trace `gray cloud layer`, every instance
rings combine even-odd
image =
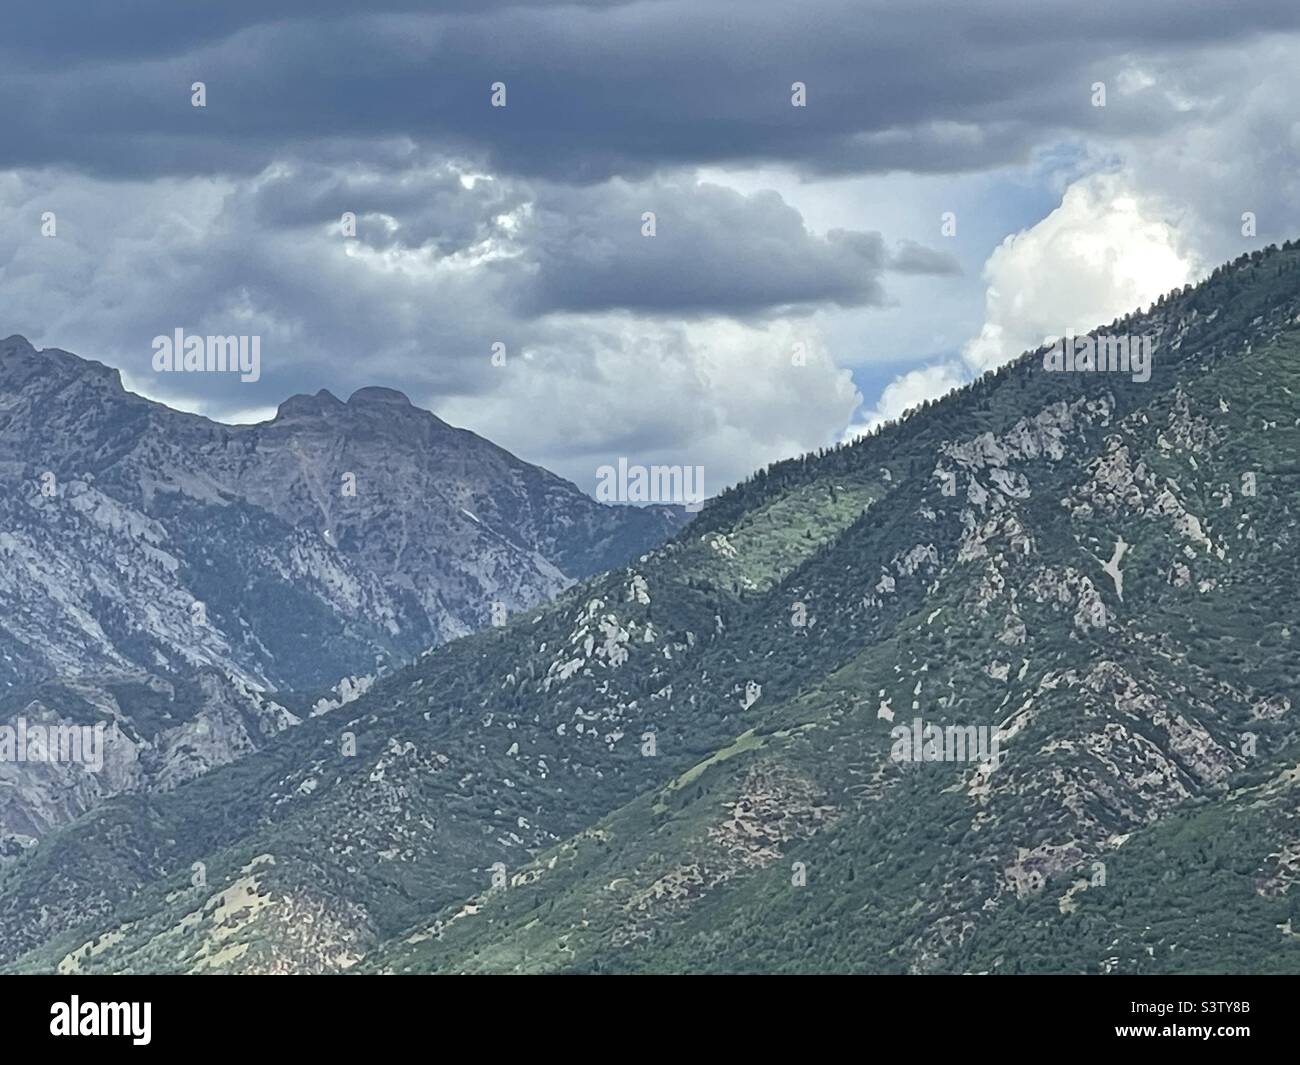
[[[479,158],[493,169],[580,183],[693,163],[785,161],[811,172],[979,169],[1022,158],[1045,128],[1087,133],[1103,119],[1088,103],[1088,84],[1127,52],[1172,50],[1227,42],[1300,25],[1300,7],[1275,0],[1236,0],[1230,14],[1211,0],[1073,3],[1014,0],[921,0],[903,5],[889,0],[806,0],[796,8],[782,0],[569,5],[423,4],[377,0],[363,16],[341,1],[263,0],[191,7],[145,0],[92,12],[67,0],[11,11],[0,47],[0,102],[10,127],[0,147],[0,166],[73,165],[108,174],[251,172],[285,149],[399,137]],[[1186,119],[1171,102],[1158,107],[1113,108],[1104,116],[1109,130],[1158,131]],[[208,108],[191,108],[188,88],[195,79],[208,84]],[[491,109],[488,86],[499,79],[508,85],[508,107]],[[807,82],[809,107],[790,107],[790,84]]]

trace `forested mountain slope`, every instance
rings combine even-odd
[[[765,471],[715,502],[675,541],[495,630],[441,647],[338,712],[306,722],[263,751],[157,798],[115,801],[53,836],[0,881],[0,951],[12,969],[104,971],[1300,971],[1292,914],[1300,873],[1299,752],[1295,714],[1300,454],[1300,249],[1256,253],[1102,331],[1155,337],[1155,370],[1147,383],[1112,373],[1046,373],[1036,352],[867,439]],[[901,761],[894,729],[917,720],[998,737],[997,759]]]

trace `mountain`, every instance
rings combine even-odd
[[[10,781],[17,767],[0,767],[0,852],[26,845],[63,817],[123,788],[168,787],[263,744],[299,717],[266,692],[313,691],[410,661],[426,650],[550,599],[582,577],[639,556],[680,527],[686,516],[679,507],[615,507],[596,502],[573,485],[465,430],[455,429],[388,388],[362,388],[345,403],[325,392],[287,399],[270,422],[233,427],[175,411],[124,390],[118,371],[57,349],[36,350],[20,336],[0,341],[0,691],[6,692],[0,724],[18,717],[110,722],[110,765],[95,780],[53,764],[40,780]]]
[[[451,643],[381,679],[347,706],[307,719],[258,751],[163,794],[120,796],[58,831],[4,870],[0,885],[0,966],[20,972],[1300,972],[1300,738],[1295,709],[1300,634],[1300,245],[1249,254],[1097,333],[1154,339],[1152,376],[1047,371],[1039,350],[855,443],[773,466],[720,497],[671,542],[491,629]],[[997,748],[978,758],[952,738]]]
[[[513,612],[541,603],[577,579],[635,557],[664,538],[682,522],[671,508],[642,509],[598,504],[575,486],[413,406],[397,391],[364,387],[343,403],[326,391],[287,399],[270,422],[232,427],[173,410],[125,391],[116,371],[58,350],[37,351],[20,336],[0,342],[0,608],[3,685],[116,668],[182,674],[207,665],[265,687],[326,686],[344,675],[408,660],[428,647],[489,624],[494,602]]]

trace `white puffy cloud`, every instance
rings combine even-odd
[[[843,439],[847,441],[868,433],[887,421],[899,419],[903,413],[928,399],[937,399],[964,383],[965,375],[960,364],[953,362],[944,362],[911,370],[897,377],[885,387],[873,409],[845,432]]]
[[[545,456],[547,466],[591,492],[597,467],[626,456],[631,463],[704,465],[706,494],[711,495],[767,463],[829,444],[862,400],[849,371],[836,366],[809,319],[784,319],[747,323],[720,317],[673,323],[621,314],[556,318],[540,324],[534,340],[498,368],[499,382],[489,391],[432,404],[443,419],[468,426],[524,457]]]
[[[929,364],[902,373],[885,386],[875,405],[846,430],[845,439],[854,439],[928,399],[936,399],[979,374],[1067,332],[1083,333],[1147,304],[1169,290],[1194,280],[1205,268],[1179,223],[1182,219],[1164,207],[1160,196],[1138,192],[1132,174],[1122,170],[1106,170],[1080,177],[1065,188],[1060,204],[1040,221],[1004,239],[984,264],[985,319],[977,334],[962,348],[962,358]]]
[[[1196,278],[1203,267],[1178,227],[1176,218],[1154,197],[1137,192],[1123,171],[1094,173],[1069,185],[1059,206],[1035,225],[1004,240],[985,264],[986,319],[978,334],[965,347],[962,354],[975,372],[995,367],[1052,338],[1071,332],[1081,333],[1107,323]]]

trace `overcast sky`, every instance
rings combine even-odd
[[[260,420],[291,394],[384,385],[593,491],[596,467],[618,460],[704,465],[709,494],[767,462],[837,441],[1068,329],[1090,329],[1244,251],[1300,235],[1300,5],[1290,0],[851,0],[653,0],[575,3],[228,0],[199,9],[173,0],[122,0],[109,6],[46,0],[7,12],[0,47],[0,330],[119,366],[132,390],[223,420]],[[151,340],[180,328],[192,333],[262,337],[262,379],[153,373]],[[806,85],[806,107],[792,106],[792,83]],[[193,83],[203,81],[207,106],[193,107]],[[505,107],[491,106],[496,82],[505,84]],[[356,237],[344,232],[343,212],[356,213]],[[654,212],[655,236],[643,236],[644,213]]]

